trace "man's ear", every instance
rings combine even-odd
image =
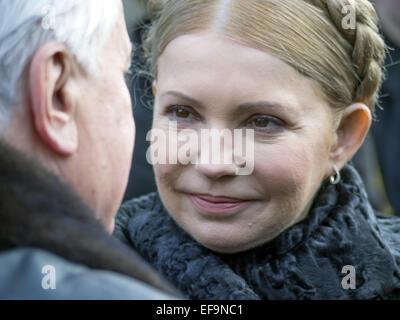
[[[75,117],[76,112],[76,103],[77,99],[73,96],[74,92],[68,89],[73,80],[73,70],[75,62],[67,47],[61,43],[49,42],[44,45],[37,51],[32,60],[29,71],[30,106],[35,130],[43,143],[51,150],[63,156],[69,156],[76,152],[78,148],[78,130]]]
[[[357,103],[347,107],[342,113],[342,117],[337,130],[337,142],[331,151],[331,157],[332,163],[336,165],[340,170],[351,159],[362,145],[371,125],[372,118],[370,109],[365,105],[361,103]]]

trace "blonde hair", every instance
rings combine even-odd
[[[355,102],[364,103],[373,111],[378,99],[378,94],[384,73],[383,63],[385,55],[385,44],[378,31],[378,19],[373,5],[367,0],[149,0],[150,6],[153,10],[153,16],[157,17],[149,30],[145,44],[150,71],[153,77],[157,77],[157,60],[171,41],[182,35],[204,30],[214,30],[222,33],[226,36],[245,45],[267,51],[295,68],[301,73],[315,80],[320,87],[330,105],[339,110]],[[343,22],[346,15],[343,11],[353,13],[355,20],[354,28],[346,29]]]

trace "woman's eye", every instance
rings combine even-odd
[[[189,120],[192,118],[196,117],[195,113],[187,108],[182,106],[172,106],[167,109],[167,114],[168,114],[170,118],[177,119],[185,120]]]
[[[267,127],[270,123],[271,120],[266,118],[258,118],[254,120],[254,123],[255,127],[262,128],[263,128]]]
[[[275,130],[283,126],[283,122],[280,120],[274,117],[268,116],[255,116],[248,121],[247,126],[253,128],[257,130],[265,130],[263,131],[270,130]]]
[[[182,108],[177,108],[175,111],[175,115],[179,118],[188,118],[190,116],[190,112]]]

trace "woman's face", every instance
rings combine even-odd
[[[155,100],[153,129],[169,131],[171,121],[176,121],[178,133],[184,129],[191,129],[200,134],[200,129],[254,129],[254,171],[249,175],[236,175],[236,165],[221,160],[218,164],[155,164],[154,168],[158,187],[163,203],[177,223],[199,242],[214,251],[225,253],[233,253],[250,249],[267,242],[306,216],[321,182],[332,173],[332,163],[330,159],[330,150],[336,140],[336,136],[332,111],[320,92],[310,79],[300,74],[292,67],[266,52],[241,45],[213,32],[203,32],[178,37],[169,44],[158,60],[157,79],[154,84]],[[208,152],[199,147],[198,154]],[[177,143],[169,140],[170,144]]]

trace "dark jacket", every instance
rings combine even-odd
[[[342,180],[337,186],[325,182],[321,187],[308,216],[301,222],[287,229],[271,242],[257,248],[241,253],[229,255],[218,254],[207,249],[195,241],[175,223],[163,206],[158,195],[154,193],[125,203],[117,215],[115,235],[135,248],[146,259],[189,297],[193,299],[389,299],[400,298],[400,218],[381,215],[374,212],[369,203],[360,177],[352,167],[346,166],[342,171]],[[355,282],[355,289],[352,284],[352,278]]]
[[[109,235],[95,218],[93,212],[65,185],[54,175],[44,169],[32,159],[0,142],[0,299],[164,299],[172,297],[163,292],[175,292],[146,262],[131,249]],[[54,289],[48,276],[50,271],[46,266],[54,268]]]

